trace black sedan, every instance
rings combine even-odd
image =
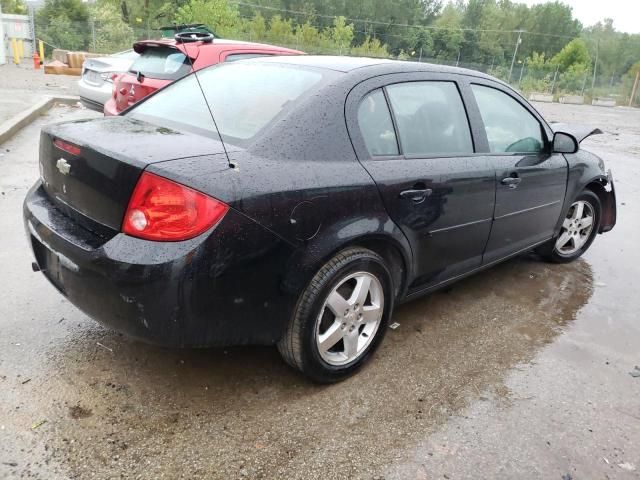
[[[613,180],[598,157],[579,148],[579,141],[598,130],[547,123],[519,94],[497,79],[474,71],[424,64],[355,58],[301,56],[250,60],[212,67],[178,81],[117,117],[57,124],[43,129],[40,147],[40,178],[29,192],[24,203],[25,228],[36,259],[35,265],[66,298],[93,318],[133,337],[158,344],[185,347],[243,344],[276,344],[286,361],[317,382],[332,382],[350,375],[371,356],[387,330],[395,306],[533,248],[552,262],[569,262],[583,254],[598,234],[612,229],[617,218]]]

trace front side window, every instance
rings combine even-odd
[[[473,144],[466,113],[458,90],[454,82],[434,81],[393,84],[387,87],[388,96],[395,116],[403,153],[408,156],[428,156],[473,153]]]
[[[472,88],[481,114],[489,144],[490,152],[495,153],[538,153],[542,151],[544,146],[541,125],[534,116],[512,97],[497,89],[480,85],[473,84]]]
[[[358,123],[367,148],[369,152],[372,156],[397,155],[398,149],[395,133],[391,117],[385,97],[381,90],[376,90],[365,97],[360,104],[358,111]]]

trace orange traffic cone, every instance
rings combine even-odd
[[[40,69],[41,62],[40,61],[40,57],[37,52],[35,52],[32,57],[34,66],[34,69]]]

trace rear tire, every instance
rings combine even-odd
[[[312,380],[319,383],[330,383],[342,380],[356,372],[371,356],[383,338],[393,309],[393,285],[391,275],[383,259],[375,253],[367,249],[355,247],[344,250],[336,255],[318,271],[302,294],[287,328],[277,346],[284,360]]]
[[[567,263],[575,260],[585,253],[592,243],[600,228],[601,214],[601,204],[598,196],[590,190],[584,190],[572,203],[565,217],[559,234],[547,243],[538,248],[537,252],[547,260],[556,263]]]

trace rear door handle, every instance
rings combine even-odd
[[[516,176],[511,176],[513,177],[507,177],[502,179],[501,182],[502,184],[507,186],[512,189],[517,188],[517,186],[521,183],[522,179],[521,178]]]
[[[432,189],[426,188],[416,189],[407,190],[400,192],[400,198],[405,199],[409,199],[416,203],[420,203],[426,199],[426,198],[432,194]]]

